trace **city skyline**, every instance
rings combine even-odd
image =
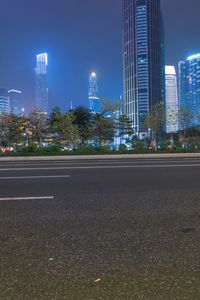
[[[3,9],[1,13],[1,33],[3,41],[0,53],[0,62],[1,66],[0,77],[0,86],[10,89],[22,90],[26,109],[34,99],[34,74],[33,69],[35,64],[34,59],[38,52],[48,51],[50,63],[49,70],[50,76],[49,80],[50,92],[50,108],[56,104],[67,109],[72,101],[75,106],[79,104],[87,105],[88,97],[88,73],[93,69],[97,71],[101,88],[101,96],[113,99],[119,98],[122,93],[121,26],[122,22],[121,9],[121,0],[107,2],[86,0],[81,6],[83,10],[79,25],[75,24],[73,18],[76,11],[76,6],[72,0],[56,9],[56,16],[53,15],[56,7],[56,1],[48,1],[50,19],[43,9],[43,16],[37,7],[38,0],[28,6],[26,1],[21,0],[19,5],[10,1],[3,2]],[[200,6],[197,1],[191,1],[189,6],[187,1],[181,0],[161,1],[164,16],[166,44],[166,64],[178,65],[178,61],[194,53],[199,53],[200,43],[198,39],[198,30],[200,23],[197,17],[197,13]],[[35,13],[38,21],[36,25],[30,16],[32,9]],[[10,18],[4,18],[10,11],[11,4],[15,14]],[[42,6],[48,4],[43,0]],[[23,22],[18,24],[19,17]],[[12,30],[15,23],[15,32]],[[178,16],[177,11],[182,11]],[[188,19],[187,25],[184,18]],[[65,20],[69,13],[69,19]],[[75,88],[78,83],[79,89]],[[105,17],[103,22],[101,16]],[[24,8],[20,12],[20,7]],[[29,29],[24,29],[24,25]],[[179,46],[175,46],[175,41]]]

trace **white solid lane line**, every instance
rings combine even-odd
[[[72,176],[68,175],[54,175],[50,176],[46,175],[47,176],[16,176],[0,177],[0,180],[18,179],[43,179],[58,178],[68,178]]]
[[[14,197],[0,198],[0,201],[10,201],[14,200],[12,201],[25,200],[43,200],[48,199],[46,200],[50,199],[54,199],[54,196],[41,196],[36,197]]]

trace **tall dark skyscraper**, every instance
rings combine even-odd
[[[36,56],[36,60],[35,79],[35,108],[39,111],[46,114],[48,113],[48,75],[47,71],[48,63],[48,57],[47,53],[41,53],[43,54],[39,54]]]
[[[128,117],[132,121],[135,132],[141,139],[148,135],[148,129],[144,125],[144,120],[148,114],[151,108],[154,104],[163,100],[164,94],[164,81],[163,77],[164,73],[164,46],[162,17],[160,4],[160,0],[123,0],[123,65],[124,87],[124,94],[125,112]]]
[[[179,62],[179,108],[183,111],[187,111],[189,115],[188,118],[182,116],[185,120],[181,122],[180,127],[184,128],[185,127],[190,127],[195,126],[200,124],[200,54],[189,56],[186,60]]]

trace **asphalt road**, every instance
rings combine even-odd
[[[200,158],[119,159],[55,161],[38,161],[0,162],[0,300],[100,300],[129,300],[177,300],[200,300]]]

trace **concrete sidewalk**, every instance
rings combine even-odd
[[[7,161],[51,161],[58,160],[62,161],[69,160],[87,160],[92,159],[90,160],[117,159],[146,159],[151,158],[149,159],[156,158],[154,159],[161,158],[200,158],[200,153],[166,153],[162,154],[130,154],[102,155],[81,155],[51,156],[34,156],[14,157],[0,157],[0,162]]]

